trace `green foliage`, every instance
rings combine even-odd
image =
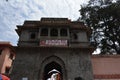
[[[89,27],[93,30],[91,37],[91,44],[95,46],[96,47],[101,49],[101,54],[113,54],[115,53],[120,54],[120,2],[119,0],[115,2],[112,2],[112,0],[90,0],[88,4],[85,6],[81,6],[80,13],[81,13],[81,17],[80,20],[82,21]]]

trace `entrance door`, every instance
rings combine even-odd
[[[57,63],[53,61],[53,62],[47,64],[44,69],[44,74],[43,77],[44,75],[44,80],[63,80],[63,76],[61,66]]]

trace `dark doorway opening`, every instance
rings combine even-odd
[[[44,75],[42,76],[44,76],[43,80],[46,80],[51,77],[52,73],[50,75],[51,70],[53,70],[53,69],[58,71],[60,75],[60,80],[63,80],[62,70],[60,65],[57,63],[53,61],[53,62],[50,63],[45,66],[44,71]],[[55,72],[56,73],[54,70],[53,74]]]
[[[76,77],[75,80],[84,80],[80,77]]]

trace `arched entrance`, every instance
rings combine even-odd
[[[56,73],[60,75],[59,78],[59,80],[63,80],[62,74],[62,70],[60,65],[57,63],[53,61],[53,62],[50,63],[45,66],[44,71],[44,80],[46,80],[54,77],[51,76],[55,75]],[[56,76],[57,76],[58,75],[56,75]]]
[[[42,61],[40,71],[40,76],[39,80],[48,80],[46,79],[50,78],[51,75],[49,75],[49,72],[54,69],[57,70],[58,73],[60,73],[60,77],[62,77],[59,79],[63,80],[67,80],[66,69],[65,70],[65,65],[63,61],[63,59],[62,61],[59,57],[55,56],[51,56],[46,58],[44,58],[46,59]]]

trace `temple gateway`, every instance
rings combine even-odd
[[[17,27],[16,31],[19,36],[18,46],[15,47],[16,54],[16,58],[13,65],[13,69],[11,75],[11,80],[93,80],[93,73],[91,61],[91,54],[93,50],[93,47],[90,46],[89,41],[89,37],[91,32],[89,28],[85,26],[82,22],[72,21],[67,18],[41,18],[41,20],[35,21],[25,21],[23,25],[17,25]]]

